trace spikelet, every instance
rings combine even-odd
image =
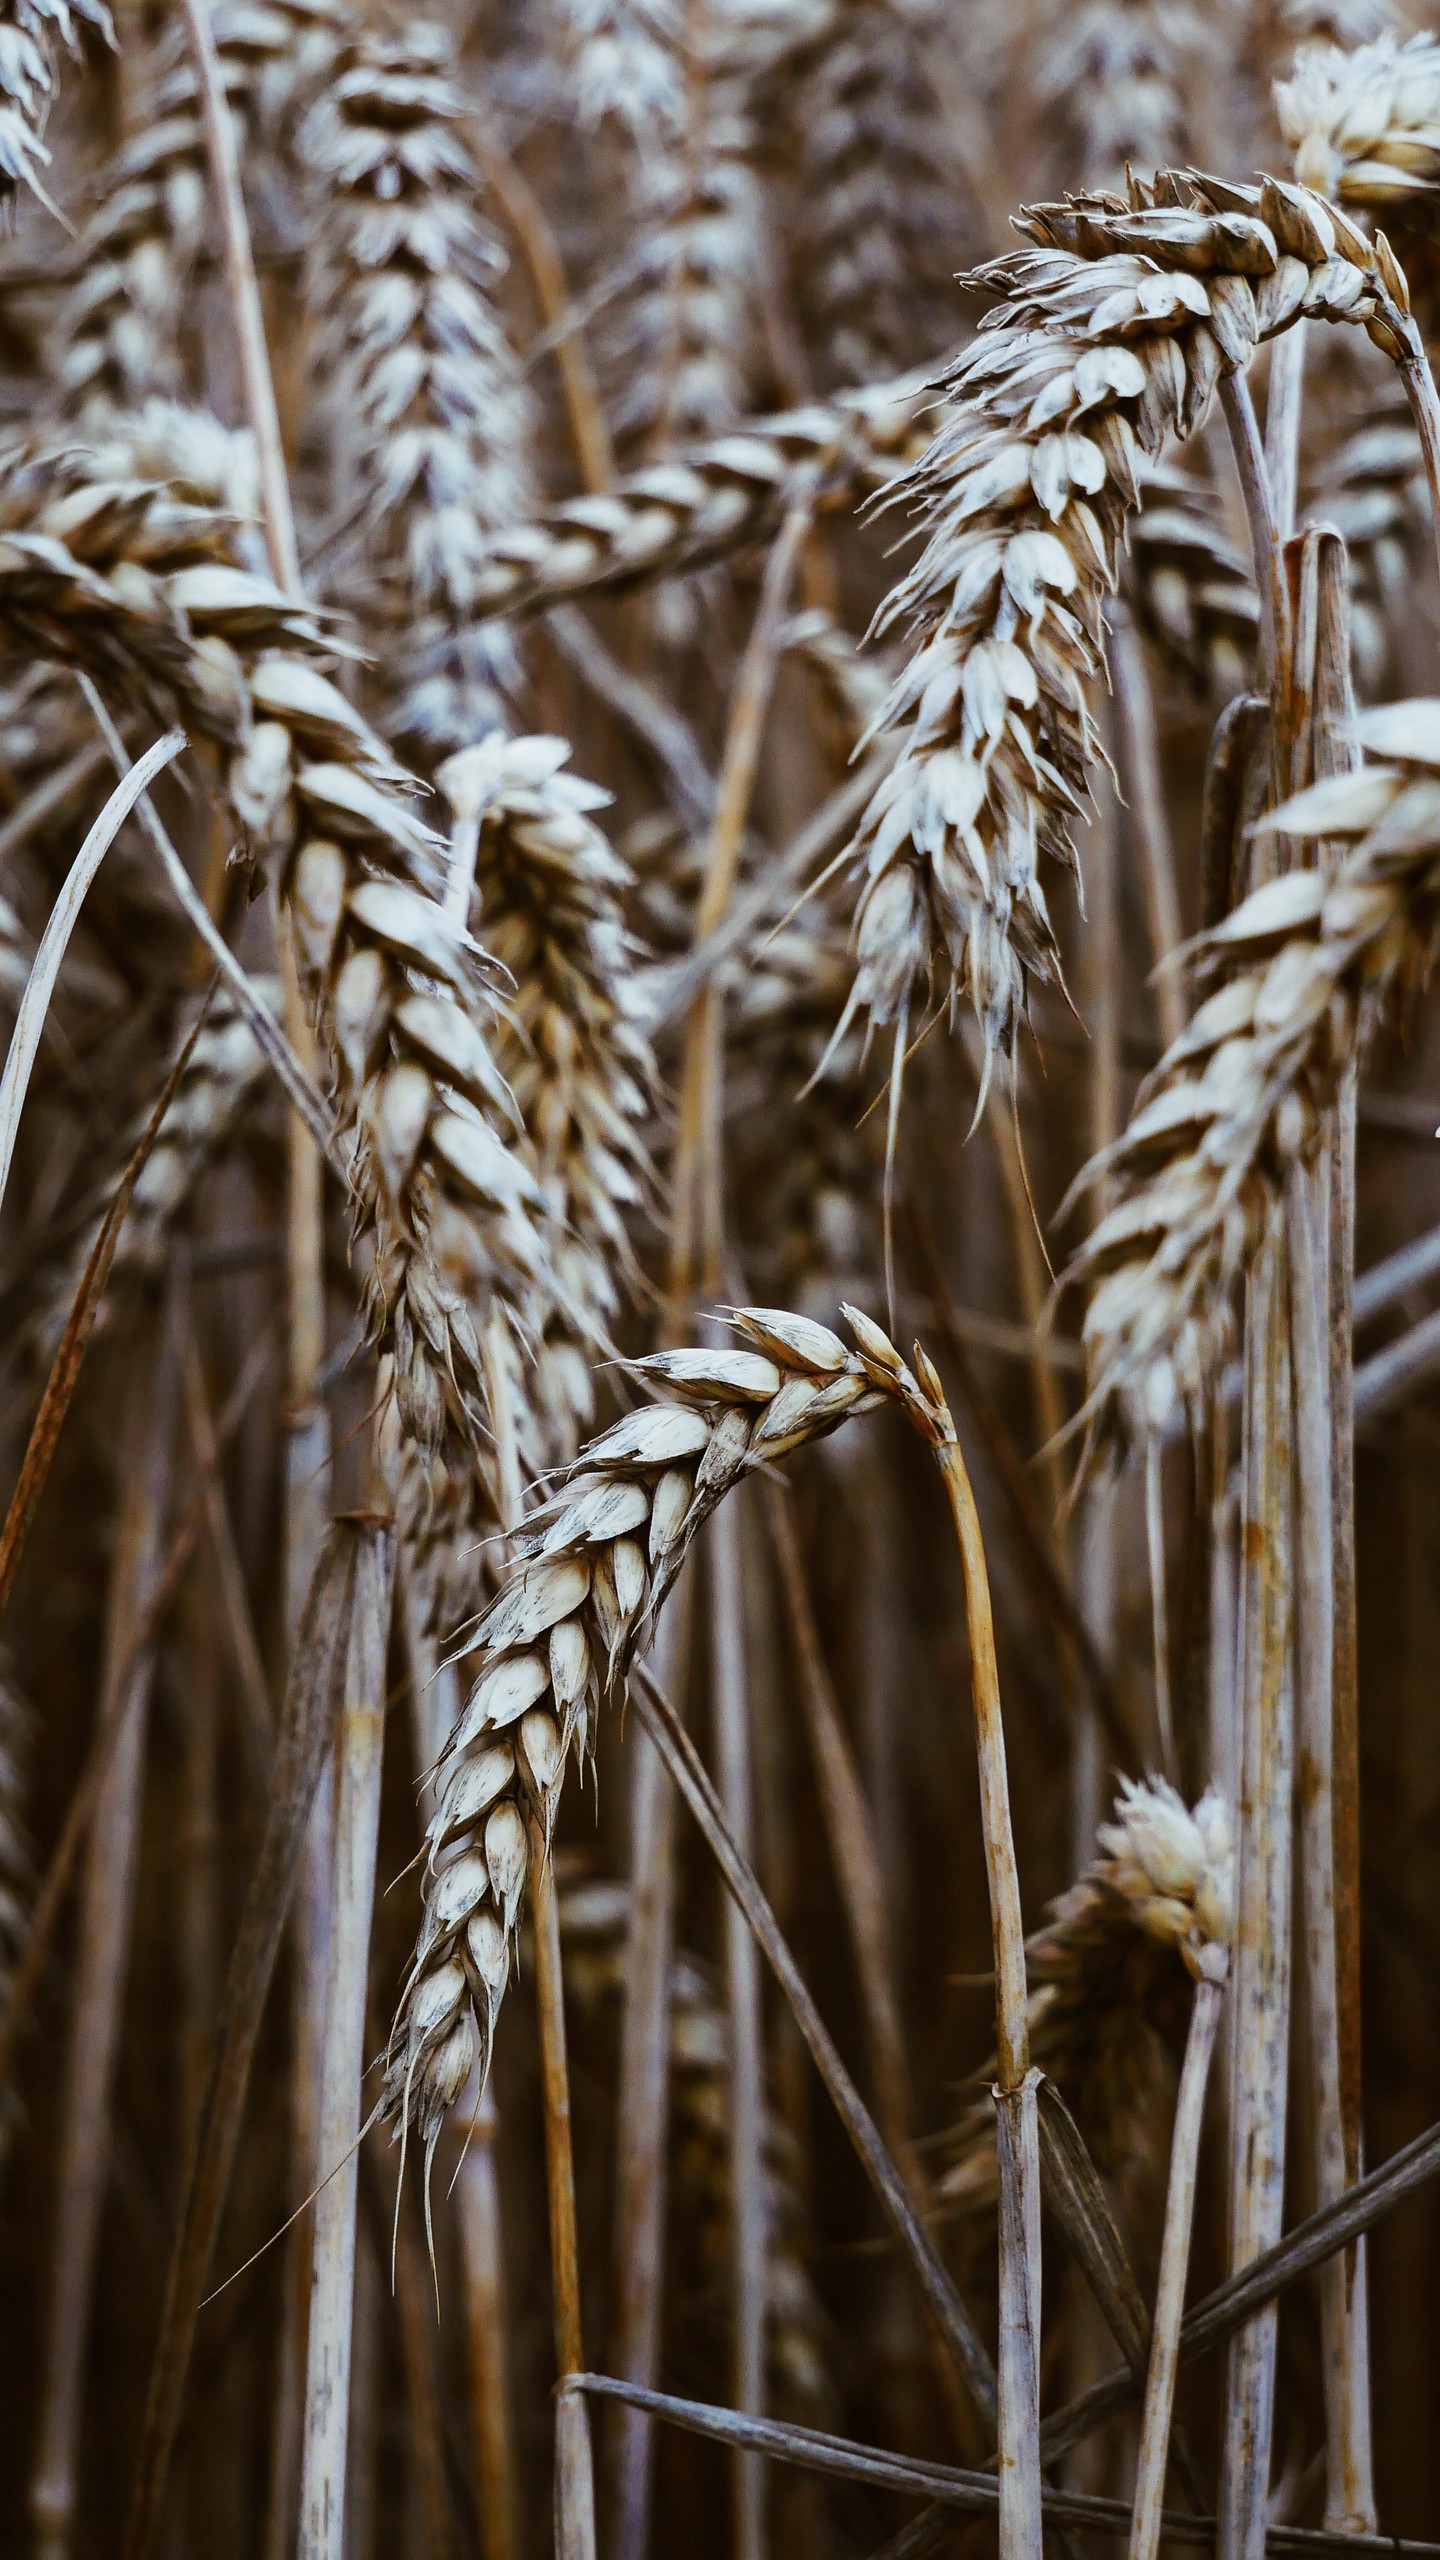
[[[478,2058],[485,2071],[526,1881],[526,1811],[551,1835],[570,1744],[593,1756],[601,1699],[622,1692],[625,1678],[700,1527],[742,1472],[817,1439],[914,1384],[882,1335],[864,1317],[850,1317],[863,1351],[858,1358],[828,1329],[779,1310],[747,1309],[733,1317],[743,1348],[660,1352],[635,1366],[671,1399],[631,1413],[579,1453],[563,1490],[536,1518],[499,1593],[471,1632],[479,1673],[441,1764],[439,1803],[429,1826],[424,1920],[392,2033],[386,2071],[386,2111],[404,2129],[414,2124],[430,2156],[446,2111]]]
[[[707,2290],[722,2299],[728,2278],[729,2184],[729,2031],[725,2013],[706,1968],[682,1951],[672,1961],[670,2011],[671,2115],[677,2154],[676,2179],[685,2197]],[[775,2412],[799,2424],[830,2425],[836,2416],[828,2323],[805,2258],[806,2221],[793,2139],[773,2106],[767,2105],[763,2122],[764,2264],[767,2362]],[[559,1904],[568,2000],[580,2011],[617,2002],[624,1986],[629,1891],[622,1885],[591,1881],[562,1888]]]
[[[335,515],[356,524],[364,574],[341,574],[336,589],[371,624],[388,616],[396,626],[378,641],[387,731],[430,761],[502,724],[519,669],[504,633],[474,628],[487,540],[533,510],[528,457],[534,428],[530,400],[491,296],[506,257],[477,208],[482,182],[462,129],[466,105],[451,75],[453,45],[442,27],[417,20],[399,40],[365,33],[346,46],[302,122],[299,145],[312,180],[316,227],[306,293],[316,318],[315,363],[324,391]]]
[[[663,135],[664,147],[640,159],[627,209],[626,292],[617,303],[609,350],[617,386],[616,419],[620,432],[655,453],[722,432],[751,409],[767,369],[763,317],[770,277],[766,204],[757,164],[761,83],[831,16],[826,0],[714,0],[699,7],[685,29],[683,97],[677,126]]]
[[[439,906],[441,841],[413,809],[410,784],[364,719],[313,662],[324,641],[313,612],[233,560],[228,519],[134,477],[100,477],[82,447],[20,449],[0,458],[0,640],[11,649],[85,665],[116,691],[171,709],[226,747],[225,793],[251,859],[270,866],[294,921],[298,954],[337,1089],[341,1127],[354,1141],[352,1173],[359,1225],[372,1240],[365,1298],[376,1335],[393,1353],[402,1419],[425,1453],[477,1437],[484,1370],[469,1306],[497,1291],[523,1299],[540,1264],[545,1205],[537,1183],[495,1133],[504,1092],[485,1039],[493,1007],[474,955]],[[108,431],[112,467],[124,443],[118,419]]]
[[[618,588],[670,576],[720,560],[771,535],[801,485],[814,483],[818,505],[849,506],[858,497],[886,485],[929,439],[923,417],[932,397],[921,377],[912,375],[766,420],[746,420],[723,436],[679,449],[664,462],[638,470],[602,494],[574,499],[527,522],[502,526],[487,539],[474,565],[474,601],[481,612],[521,615],[597,587]]]
[[[1153,1777],[1142,1783],[1122,1780],[1113,1822],[1100,1826],[1099,1855],[1052,1906],[1047,1924],[1026,1943],[1031,2056],[1058,2086],[1102,2171],[1122,2176],[1151,2138],[1149,2107],[1166,2053],[1183,2046],[1186,2013],[1185,1976],[1196,1974],[1200,1952],[1207,1944],[1228,1943],[1233,1926],[1234,1880],[1231,1823],[1223,1798],[1211,1788],[1191,1812],[1169,1782]],[[994,2110],[987,2098],[957,2128],[956,2157],[941,2184],[941,2194],[963,2210],[994,2203]]]
[[[1011,1052],[1029,978],[1056,979],[1059,961],[1039,870],[1042,854],[1074,867],[1072,830],[1098,746],[1086,689],[1103,660],[1102,606],[1145,473],[1169,435],[1189,436],[1204,417],[1217,381],[1302,313],[1361,323],[1392,353],[1405,346],[1408,318],[1391,303],[1368,242],[1315,196],[1268,181],[1258,190],[1166,177],[1132,203],[1104,196],[1029,209],[1019,223],[1036,245],[981,269],[976,281],[998,300],[946,381],[961,408],[901,489],[920,504],[931,535],[925,554],[887,601],[880,627],[908,619],[918,646],[891,696],[883,724],[901,733],[901,756],[876,793],[856,840],[864,882],[858,913],[856,982],[849,1002],[879,1027],[907,1015],[938,961],[942,996],[951,1007],[967,991],[983,1033],[986,1061]]]
[[[553,37],[562,67],[567,98],[577,121],[589,133],[609,124],[622,129],[629,143],[643,156],[666,149],[679,131],[683,113],[684,87],[681,12],[676,0],[559,0],[553,11]]]
[[[12,217],[17,190],[25,186],[47,201],[39,173],[51,158],[43,139],[49,110],[58,86],[60,54],[79,58],[81,29],[114,45],[113,21],[104,0],[5,0],[0,15],[0,216]]]
[[[1434,946],[1440,889],[1440,702],[1417,700],[1362,712],[1356,734],[1383,761],[1312,786],[1262,823],[1300,841],[1350,845],[1333,878],[1318,869],[1289,871],[1258,889],[1197,946],[1199,978],[1212,991],[1140,1091],[1126,1132],[1082,1173],[1072,1197],[1104,1180],[1112,1203],[1063,1276],[1089,1292],[1083,1328],[1089,1384],[1087,1452],[1166,1430],[1184,1408],[1197,1416],[1230,1344],[1236,1291],[1276,1213],[1287,1168],[1310,1155],[1341,1077],[1403,988],[1425,972]]]

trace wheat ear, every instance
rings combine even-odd
[[[1091,1288],[1083,1328],[1090,1382],[1090,1444],[1126,1442],[1165,1429],[1183,1407],[1196,1414],[1231,1340],[1234,1291],[1278,1212],[1285,1167],[1314,1153],[1326,1107],[1400,989],[1424,973],[1432,948],[1440,848],[1440,704],[1416,700],[1359,714],[1355,735],[1384,761],[1316,784],[1262,821],[1264,827],[1312,844],[1335,838],[1351,846],[1332,880],[1319,870],[1292,871],[1262,886],[1196,947],[1202,980],[1215,988],[1141,1090],[1129,1126],[1115,1147],[1087,1167],[1080,1184],[1112,1180],[1116,1198],[1065,1274]]]
[[[973,281],[999,299],[945,382],[957,412],[899,492],[915,500],[931,530],[927,551],[887,601],[880,624],[909,620],[918,646],[883,715],[902,745],[856,837],[863,878],[852,1001],[877,1027],[900,1019],[937,966],[946,1001],[970,994],[988,1059],[1011,1050],[1030,978],[1056,979],[1060,964],[1039,870],[1042,853],[1074,867],[1071,832],[1099,746],[1086,688],[1103,661],[1102,606],[1146,473],[1168,436],[1194,432],[1222,378],[1244,370],[1258,345],[1306,314],[1359,322],[1399,360],[1412,348],[1402,280],[1392,261],[1316,195],[1272,180],[1252,189],[1162,175],[1151,189],[1027,209],[1019,223],[1035,245],[981,268]]]
[[[386,726],[432,760],[501,722],[519,670],[505,633],[476,627],[480,569],[489,537],[531,510],[532,403],[493,301],[505,251],[477,208],[483,180],[464,133],[466,105],[454,79],[453,43],[439,24],[414,19],[401,39],[362,32],[343,48],[300,125],[299,148],[310,176],[316,224],[306,292],[316,319],[316,352],[327,382],[328,440],[336,513],[354,526],[364,571],[331,579],[366,615],[392,622],[382,654]]]
[[[476,1440],[487,1387],[471,1306],[498,1293],[516,1304],[527,1298],[540,1262],[545,1203],[534,1178],[495,1134],[509,1103],[486,1041],[493,1008],[473,946],[439,904],[441,842],[412,808],[412,784],[359,713],[312,662],[324,643],[314,613],[236,562],[225,518],[117,471],[125,444],[119,420],[110,422],[103,475],[83,449],[21,451],[0,462],[0,514],[8,539],[0,576],[0,635],[11,644],[84,665],[113,687],[180,705],[196,726],[226,744],[225,793],[247,849],[268,861],[294,924],[299,964],[336,1085],[361,1227],[373,1237],[365,1300],[378,1336],[393,1348],[401,1416],[425,1454]]]
[[[621,478],[613,489],[577,498],[489,535],[475,563],[475,602],[484,613],[522,616],[592,589],[635,586],[706,565],[773,536],[802,487],[814,486],[818,506],[842,507],[890,482],[927,442],[925,381],[916,375],[837,396],[833,401],[735,425],[722,435],[679,446],[670,456]]]

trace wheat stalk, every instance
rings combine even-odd
[[[1193,433],[1221,379],[1243,370],[1257,346],[1307,314],[1355,321],[1399,359],[1412,344],[1395,263],[1316,196],[1269,179],[1256,190],[1162,176],[1151,190],[1032,208],[1019,219],[1034,245],[979,270],[973,281],[999,299],[945,382],[958,411],[897,493],[917,502],[931,531],[927,551],[886,602],[881,624],[909,619],[918,645],[883,715],[902,743],[855,843],[864,882],[857,918],[857,973],[850,1003],[878,1027],[903,1017],[937,964],[948,1004],[967,991],[984,1038],[986,1062],[1011,1051],[1029,980],[1058,978],[1060,962],[1039,873],[1042,852],[1073,868],[1072,826],[1099,746],[1085,688],[1103,662],[1102,605],[1146,471],[1169,436]]]
[[[1089,1444],[1126,1442],[1164,1429],[1182,1406],[1197,1414],[1231,1340],[1234,1290],[1275,1219],[1285,1167],[1314,1153],[1326,1107],[1400,989],[1424,972],[1434,927],[1436,766],[1440,761],[1440,715],[1430,703],[1414,702],[1360,714],[1355,734],[1386,761],[1312,786],[1262,823],[1301,842],[1338,838],[1352,846],[1332,880],[1316,869],[1289,873],[1258,889],[1197,946],[1197,969],[1213,990],[1144,1087],[1124,1136],[1079,1178],[1084,1187],[1108,1179],[1118,1195],[1064,1275],[1091,1288],[1083,1328],[1089,1378]]]

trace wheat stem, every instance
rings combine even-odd
[[[1253,1265],[1247,1293],[1241,1612],[1241,1828],[1235,1977],[1231,2184],[1231,2262],[1237,2272],[1277,2239],[1283,2202],[1290,1995],[1291,1790],[1293,1760],[1291,1434],[1291,1380],[1287,1338],[1288,1269],[1277,1238],[1269,1240]],[[1276,2320],[1273,2307],[1260,2312],[1231,2344],[1227,2368],[1221,2509],[1221,2560],[1258,2560],[1263,2548],[1273,2420]]]
[[[764,2129],[763,2030],[758,1948],[739,1908],[728,1898],[724,1914],[724,1957],[730,2040],[728,2115],[734,2328],[734,2401],[741,2412],[765,2413],[766,2231],[763,2153]],[[733,1836],[747,1861],[753,1858],[751,1714],[739,1500],[731,1499],[712,1521],[706,1547],[710,1600],[710,1663],[718,1794]],[[736,2560],[762,2560],[766,2547],[765,2474],[753,2456],[741,2455],[735,2465],[733,2550]]]
[[[241,183],[235,128],[225,93],[224,77],[206,0],[180,0],[198,87],[227,284],[239,351],[246,409],[259,459],[262,519],[274,580],[286,593],[300,593],[299,555],[266,334]]]
[[[529,1833],[544,2111],[556,2369],[561,2384],[584,2368],[570,2104],[559,1915],[548,1842],[540,1824],[532,1820]],[[554,2513],[555,2560],[593,2560],[596,2549],[592,2457],[588,2416],[583,2399],[562,2390],[556,2401]]]
[[[897,2170],[818,2013],[758,1883],[735,1844],[702,1763],[651,1673],[642,1665],[637,1667],[635,1701],[638,1713],[715,1856],[729,1891],[738,1900],[786,1999],[823,2082],[884,2211],[913,2266],[929,2308],[954,2363],[984,2418],[994,2419],[995,2378],[982,2344],[930,2239],[919,2222]]]
[[[376,1869],[385,1714],[385,1665],[393,1566],[388,1526],[371,1520],[359,1545],[336,1752],[335,1848],[329,1972],[317,2142],[325,2179],[316,2201],[307,2351],[298,2551],[301,2560],[342,2560],[353,2330],[358,2156],[364,2064],[366,1991]]]
[[[1205,2097],[1227,1970],[1225,1949],[1214,1945],[1204,1950],[1195,1992],[1173,2128],[1164,2227],[1134,2495],[1129,2560],[1155,2560],[1161,2536],[1163,2499],[1168,2454]]]
[[[632,1884],[628,1918],[619,2089],[611,2361],[624,2378],[646,2387],[658,2377],[663,2284],[675,1906],[677,1889],[676,1797],[662,1759],[643,1728],[633,1738],[629,1863]],[[617,2560],[641,2560],[647,2546],[653,2493],[654,2427],[641,2412],[618,2408],[610,2438],[610,2546]],[[669,1696],[684,1701],[690,1652],[692,1583],[686,1581],[660,1625],[655,1654],[657,1682]]]
[[[1012,1828],[992,1612],[982,1534],[967,1469],[937,1375],[917,1349],[917,1373],[931,1405],[933,1424],[923,1426],[941,1472],[962,1561],[979,1771],[981,1809],[995,1958],[998,2079],[995,2095],[1000,2179],[1000,2328],[998,2444],[1001,2560],[1038,2560],[1041,2548],[1039,2437],[1040,2246],[1040,2169],[1034,2074],[1030,2064],[1024,1933]]]

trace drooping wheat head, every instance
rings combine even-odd
[[[1228,1942],[1233,1925],[1234,1879],[1230,1812],[1213,1788],[1190,1810],[1165,1779],[1141,1781],[1122,1780],[1113,1820],[1099,1829],[1097,1858],[1053,1905],[1045,1926],[1027,1941],[1032,2059],[1059,2088],[1101,2170],[1123,2179],[1153,2135],[1151,2103],[1170,2059],[1179,2061],[1188,2010],[1187,1981],[1205,1944]],[[987,2097],[957,2127],[955,2157],[940,2190],[962,2214],[994,2207],[993,2109]]]
[[[935,974],[949,1007],[968,993],[984,1037],[986,1062],[1011,1052],[1030,979],[1055,980],[1060,965],[1040,871],[1042,854],[1074,869],[1073,827],[1099,747],[1087,691],[1103,660],[1102,608],[1149,465],[1171,437],[1194,432],[1220,379],[1302,314],[1357,322],[1397,356],[1406,344],[1402,278],[1345,218],[1302,189],[1267,180],[1258,189],[1166,176],[1125,199],[1097,196],[1027,210],[1019,224],[1035,244],[981,269],[974,281],[997,299],[946,381],[958,411],[902,487],[931,529],[927,550],[885,604],[880,627],[908,620],[916,646],[883,719],[901,738],[900,758],[877,790],[856,841],[862,877],[852,1008],[878,1026],[905,1021]]]
[[[1185,1409],[1197,1416],[1232,1342],[1236,1291],[1276,1213],[1288,1167],[1310,1155],[1344,1069],[1363,1051],[1377,1023],[1428,968],[1436,929],[1440,868],[1440,706],[1415,700],[1361,713],[1356,734],[1382,761],[1314,786],[1263,822],[1302,842],[1350,846],[1333,877],[1320,867],[1289,872],[1256,890],[1196,947],[1198,976],[1209,992],[1184,1033],[1141,1087],[1127,1130],[1081,1177],[1076,1192],[1105,1180],[1113,1202],[1064,1274],[1089,1292],[1083,1326],[1089,1384],[1087,1452],[1165,1431]]]

